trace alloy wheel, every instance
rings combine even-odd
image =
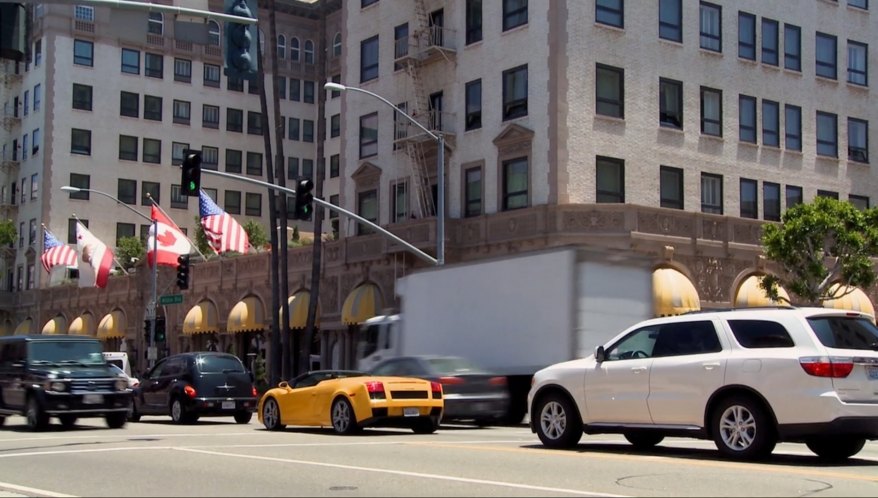
[[[564,433],[567,426],[567,417],[563,405],[553,400],[546,403],[543,407],[540,413],[540,422],[542,433],[546,435],[549,439],[556,440],[560,438]]]
[[[346,432],[351,422],[351,415],[349,403],[342,401],[334,403],[332,410],[332,423],[337,432],[342,433]]]
[[[754,416],[746,407],[739,405],[731,405],[722,414],[720,418],[719,430],[723,441],[730,449],[740,451],[748,449],[753,443],[756,436],[757,424]]]
[[[279,426],[279,408],[277,403],[272,397],[265,402],[262,413],[263,422],[264,426],[270,430],[273,430]]]

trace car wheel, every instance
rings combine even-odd
[[[573,403],[563,395],[556,393],[550,393],[540,397],[533,407],[537,418],[535,426],[539,438],[546,447],[553,448],[570,448],[575,446],[581,438],[583,433],[583,426],[579,415]]]
[[[239,424],[245,424],[249,423],[252,417],[252,413],[248,411],[239,411],[234,414],[234,420]]]
[[[664,439],[664,435],[650,432],[630,432],[624,434],[625,439],[629,441],[636,449],[650,449],[657,445]]]
[[[279,406],[277,402],[274,398],[268,398],[262,406],[262,418],[263,424],[268,431],[276,431],[283,430],[286,426],[280,423],[281,418]]]
[[[349,401],[343,397],[338,397],[333,402],[331,406],[331,421],[334,431],[339,434],[347,435],[356,433],[359,428],[355,416],[354,411]]]
[[[36,396],[30,396],[28,400],[26,412],[27,425],[30,430],[35,431],[44,431],[48,425],[49,418],[45,413],[40,404]]]
[[[855,437],[854,436],[846,437],[836,436],[838,437],[817,437],[806,440],[806,446],[822,460],[826,461],[837,462],[845,460],[850,457],[855,455],[861,451],[866,442],[865,438]]]
[[[193,423],[192,416],[187,413],[185,408],[179,398],[174,398],[171,403],[170,410],[170,415],[173,422],[177,424],[188,424]]]
[[[432,434],[438,429],[439,423],[432,418],[428,417],[424,417],[417,420],[413,422],[412,428],[413,432],[417,434]]]
[[[1,428],[4,424],[5,426],[6,417],[4,416],[0,416],[0,426]]]
[[[66,414],[64,415],[59,415],[59,419],[63,427],[68,429],[74,427],[74,426],[78,418],[74,415]]]
[[[114,412],[106,415],[105,419],[108,427],[112,429],[118,429],[123,427],[126,423],[128,414],[125,412]]]
[[[736,459],[753,460],[765,458],[770,455],[776,444],[777,440],[772,421],[763,405],[750,396],[732,396],[720,402],[714,411],[712,419],[712,432],[715,444],[722,455]]]

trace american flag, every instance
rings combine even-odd
[[[50,232],[44,228],[44,249],[40,259],[47,272],[51,273],[52,268],[58,265],[73,266],[77,265],[77,254],[76,250],[61,242]]]
[[[204,230],[207,240],[217,253],[232,251],[246,253],[249,247],[248,235],[241,225],[230,215],[221,209],[204,191],[199,190],[200,222]]]

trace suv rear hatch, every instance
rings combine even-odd
[[[197,357],[196,364],[200,379],[196,388],[200,396],[209,397],[219,397],[226,398],[231,397],[240,398],[253,397],[253,386],[250,376],[239,359],[234,355],[219,353],[214,354],[204,354]]]
[[[830,364],[827,377],[831,377],[833,386],[841,400],[854,403],[878,403],[878,329],[869,316],[851,313],[847,315],[813,316],[808,318],[808,322],[821,344],[826,347],[829,357],[816,360],[827,360]]]

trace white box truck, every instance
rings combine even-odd
[[[399,279],[396,286],[401,306],[400,314],[373,317],[364,323],[358,346],[358,368],[367,370],[388,357],[427,354],[463,356],[507,378],[510,394],[509,422],[519,422],[526,412],[526,397],[533,373],[548,365],[593,354],[594,349],[627,327],[653,316],[652,263],[645,257],[628,251],[598,252],[575,246],[513,255],[485,261],[449,265],[417,271]]]

